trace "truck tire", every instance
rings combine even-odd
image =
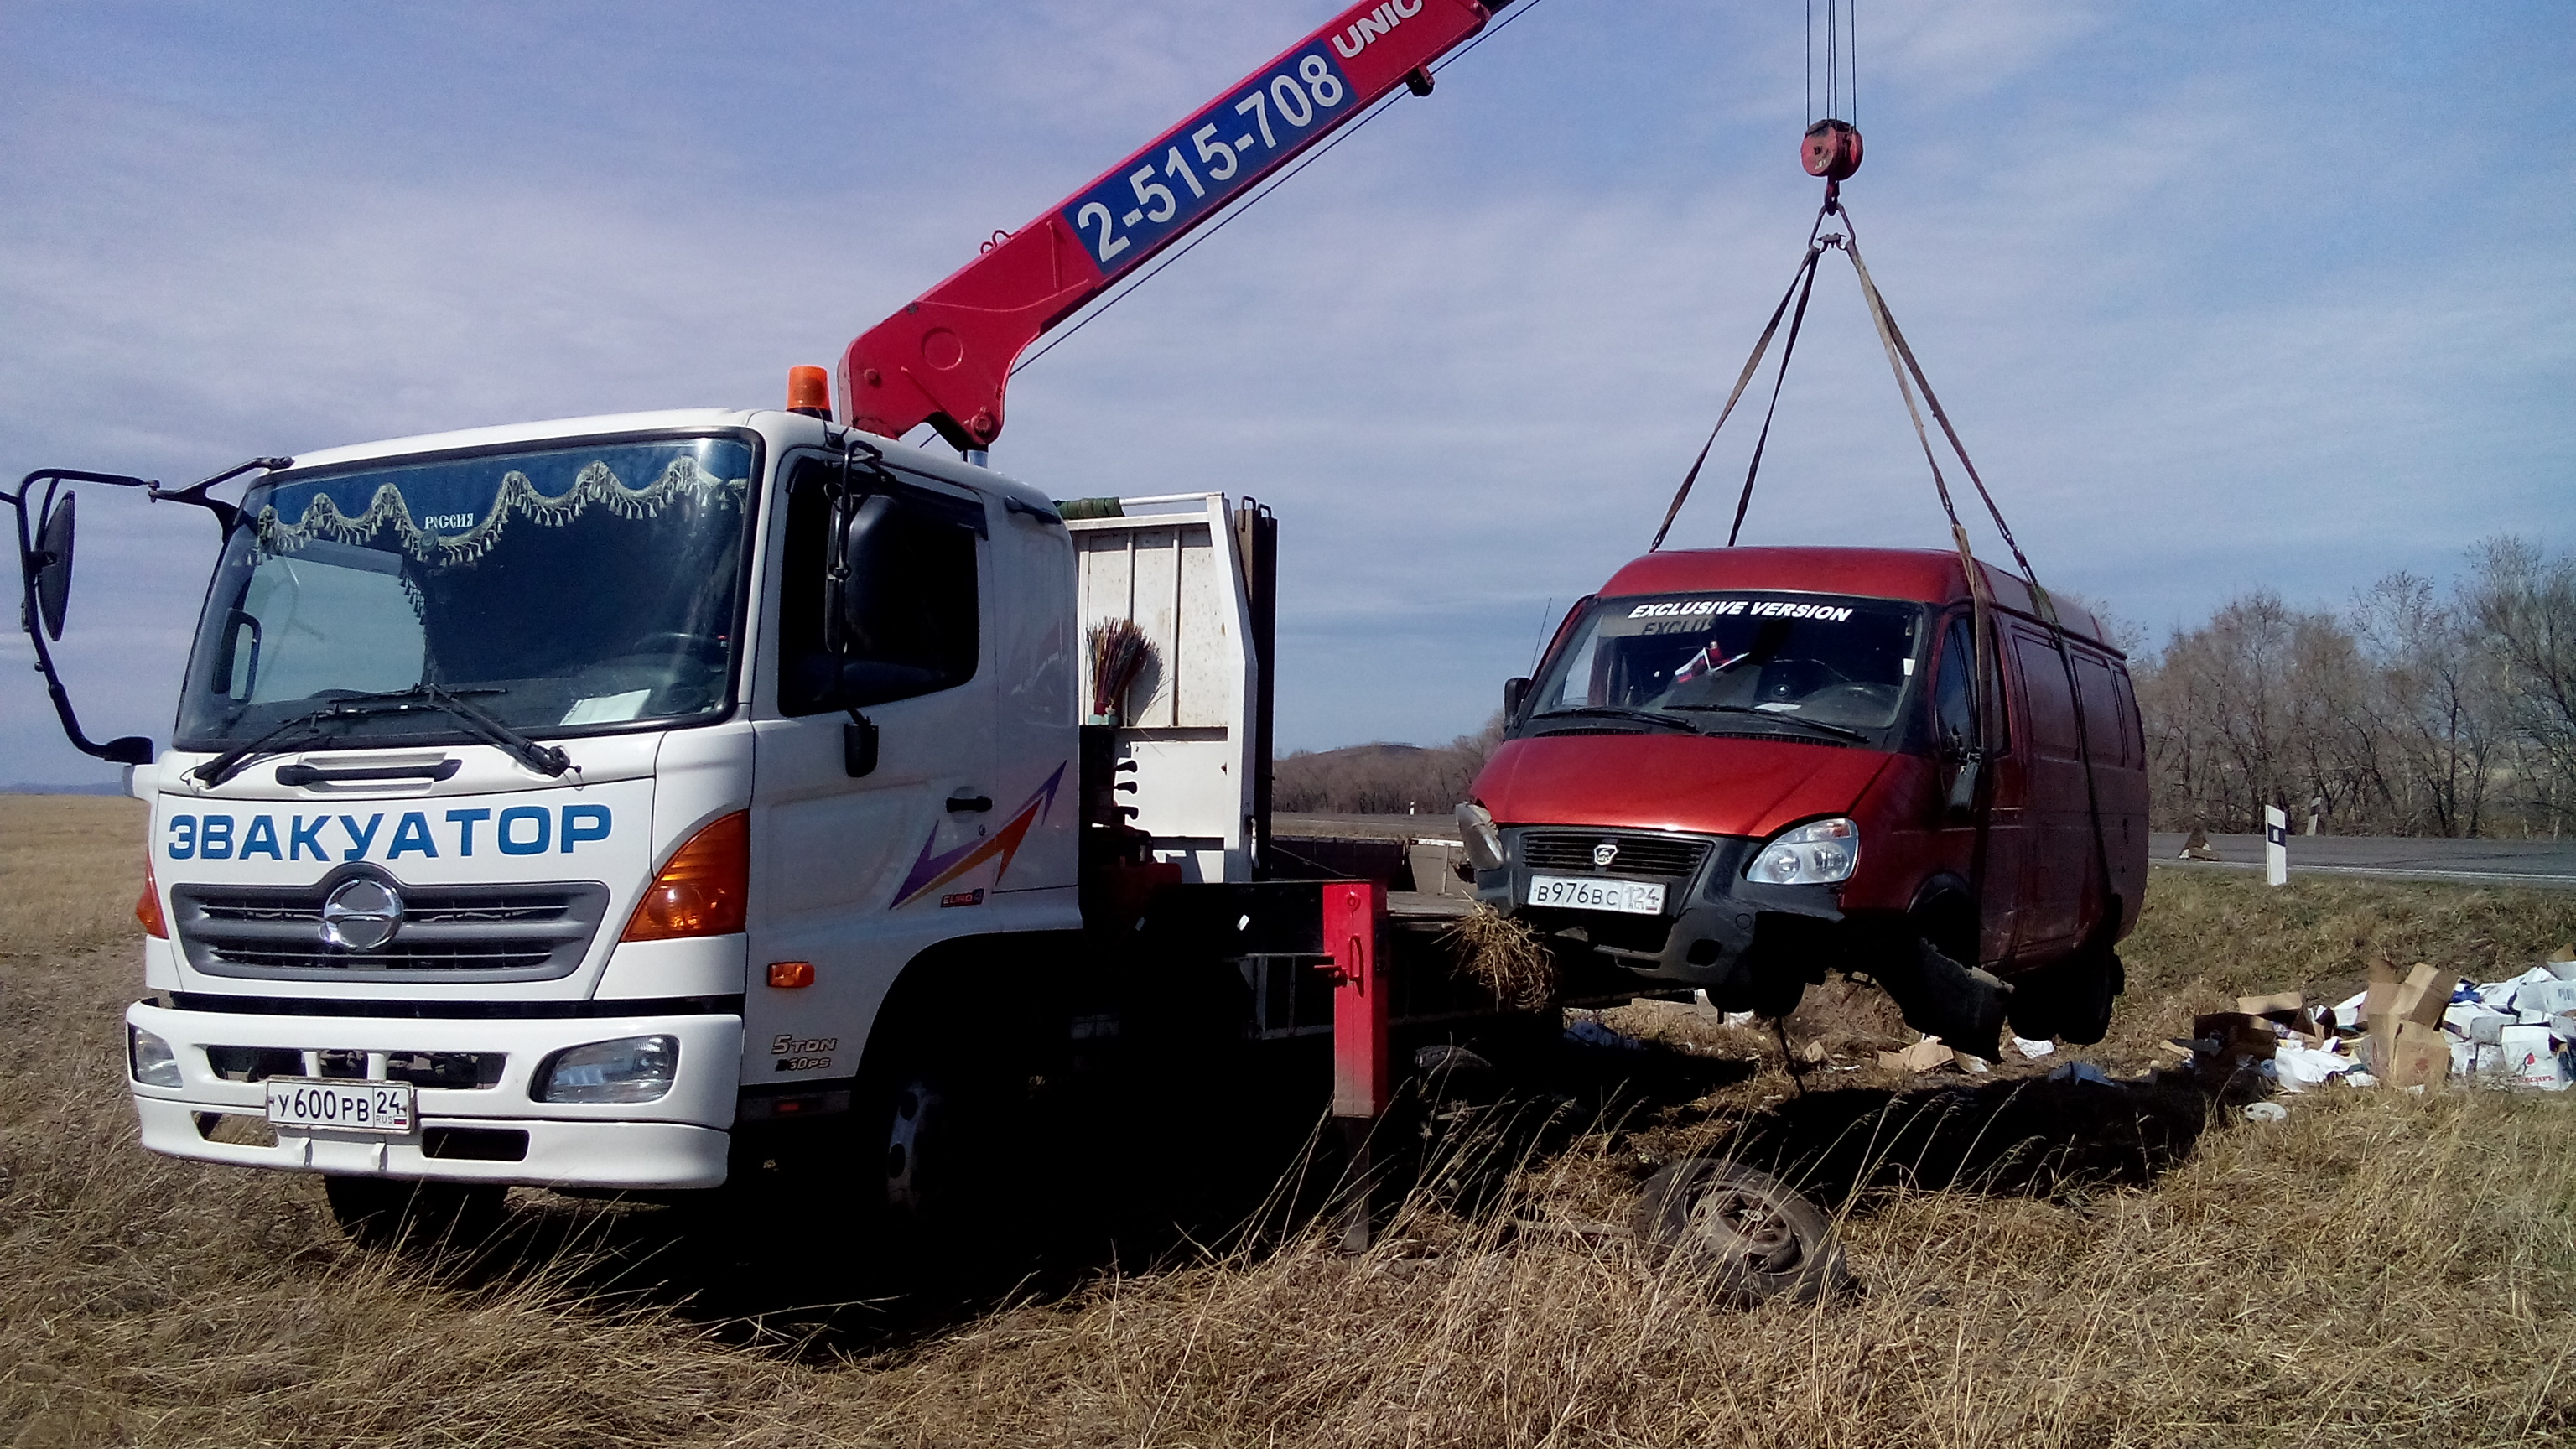
[[[1745,1307],[1778,1298],[1805,1303],[1850,1290],[1855,1282],[1828,1220],[1814,1204],[1770,1175],[1732,1160],[1694,1158],[1671,1163],[1647,1181],[1632,1216],[1633,1229],[1651,1253],[1667,1264],[1706,1274],[1717,1294]]]
[[[398,1247],[413,1250],[471,1249],[496,1234],[503,1220],[507,1187],[502,1185],[327,1174],[324,1179],[325,1197],[334,1220],[355,1245],[371,1249]]]

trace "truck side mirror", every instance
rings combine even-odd
[[[878,494],[866,498],[839,523],[831,542],[826,588],[825,648],[836,655],[847,651],[853,636],[863,636],[870,630],[868,581],[884,576],[885,554],[895,531],[890,525],[897,505],[892,495]]]
[[[33,572],[31,580],[37,608],[48,638],[59,642],[63,630],[73,564],[75,495],[66,493],[48,512],[39,527],[36,548],[28,563]]]
[[[1503,693],[1503,712],[1507,721],[1517,716],[1531,682],[1529,677],[1513,677],[1505,682]]]

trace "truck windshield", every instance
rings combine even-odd
[[[384,464],[308,478],[283,473],[252,488],[218,567],[192,654],[177,730],[181,749],[218,749],[255,738],[336,701],[436,684],[528,736],[589,733],[628,724],[718,717],[728,710],[737,639],[746,504],[755,456],[749,441],[726,436],[609,442]],[[338,714],[321,728],[333,744],[474,737],[432,710]]]
[[[1808,594],[1737,592],[1607,598],[1595,602],[1536,682],[1524,727],[1535,734],[1570,727],[1650,728],[1657,722],[1707,733],[1777,733],[1788,736],[1873,741],[1895,721],[1915,670],[1924,609],[1913,602]]]

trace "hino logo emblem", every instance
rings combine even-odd
[[[399,893],[387,883],[364,877],[345,882],[327,897],[321,909],[323,937],[328,944],[347,950],[366,951],[382,946],[393,937],[403,918],[403,904]]]
[[[1606,868],[1612,865],[1618,854],[1619,846],[1615,840],[1604,840],[1595,846],[1592,853],[1592,859],[1595,867]]]

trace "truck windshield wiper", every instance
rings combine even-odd
[[[262,734],[229,749],[190,772],[207,787],[221,786],[256,755],[332,741],[336,735],[324,727],[331,722],[429,708],[446,714],[465,726],[469,734],[506,752],[533,771],[555,778],[570,769],[569,756],[560,749],[541,745],[469,701],[467,695],[503,692],[498,690],[451,691],[435,684],[423,684],[407,690],[345,696],[286,720]]]
[[[1867,733],[1847,727],[1802,717],[1795,714],[1751,706],[1728,704],[1673,705],[1676,710],[1750,714],[1827,733],[1861,743],[1868,743],[1871,738]]]
[[[1688,721],[1661,710],[1609,705],[1586,705],[1567,709],[1544,711],[1532,718],[1540,720],[1570,716],[1574,717],[1630,719],[1686,733],[1697,733],[1696,727]]]

